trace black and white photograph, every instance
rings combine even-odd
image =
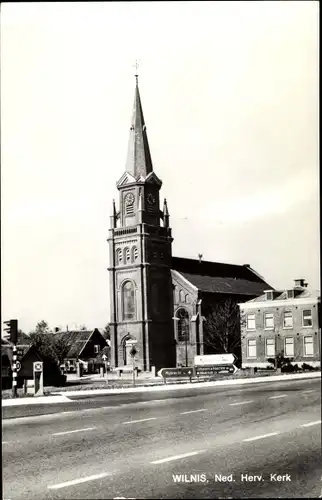
[[[13,500],[322,498],[321,441],[321,371],[319,109],[319,1],[220,1],[2,2],[1,11],[1,373],[2,455],[2,499]]]

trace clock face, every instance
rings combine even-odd
[[[134,201],[134,197],[133,193],[128,193],[125,197],[124,202],[125,200],[125,205],[133,205]]]
[[[155,203],[155,197],[151,194],[153,193],[149,193],[147,197],[147,202],[151,205]]]

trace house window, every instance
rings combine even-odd
[[[250,358],[256,358],[257,354],[256,349],[256,339],[248,339],[247,342],[247,357]]]
[[[313,344],[313,336],[305,336],[304,339],[304,356],[312,356],[314,355]]]
[[[274,327],[274,317],[273,313],[265,313],[264,315],[264,319],[265,329],[273,329]]]
[[[133,282],[129,281],[126,281],[123,286],[122,289],[122,304],[123,316],[123,320],[128,320],[135,319],[135,291]]]
[[[275,339],[271,339],[267,338],[266,341],[266,346],[265,344],[266,350],[266,357],[276,356],[275,355]]]
[[[302,323],[303,327],[312,327],[312,311],[311,309],[307,309],[302,311]]]
[[[292,337],[286,337],[285,340],[285,356],[287,357],[294,356],[294,338]]]
[[[255,314],[248,314],[247,317],[247,330],[255,330]]]
[[[180,302],[183,303],[185,302],[185,295],[183,290],[180,290]]]
[[[95,354],[99,353],[100,349],[100,346],[98,345],[94,345],[94,352]]]
[[[292,328],[293,326],[293,318],[292,311],[285,311],[284,314],[283,324],[283,328]]]
[[[177,322],[178,336],[178,341],[188,341],[189,339],[189,316],[188,312],[184,309],[182,308],[177,311],[176,317],[179,319],[175,322]]]

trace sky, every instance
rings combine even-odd
[[[293,278],[304,277],[315,290],[320,288],[318,126],[318,1],[219,2],[157,2],[3,3],[1,9],[1,205],[2,319],[18,318],[20,328],[29,333],[42,318],[52,327],[103,327],[109,322],[108,231],[113,197],[118,202],[116,183],[124,172],[135,84],[135,59],[139,61],[139,86],[154,169],[163,182],[161,196],[167,198],[173,237],[173,255],[195,259],[202,252],[204,260],[251,265],[272,287],[284,289],[293,286]]]

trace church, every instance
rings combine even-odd
[[[127,158],[124,172],[116,185],[119,192],[118,208],[113,204],[108,240],[110,257],[109,267],[110,309],[111,368],[132,366],[131,341],[135,342],[135,363],[143,372],[164,367],[191,366],[195,355],[206,354],[204,338],[204,325],[207,306],[230,297],[240,303],[262,295],[264,291],[273,288],[247,264],[239,265],[203,261],[200,256],[197,260],[172,256],[172,236],[168,206],[165,198],[161,203],[160,193],[162,182],[154,171],[139,91],[137,74]]]

